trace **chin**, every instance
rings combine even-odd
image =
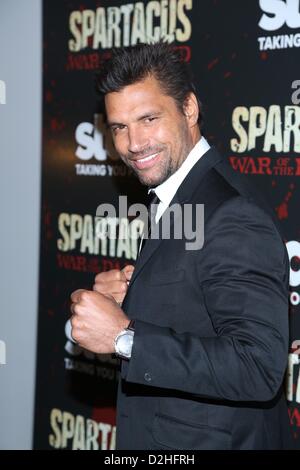
[[[138,176],[138,178],[141,184],[150,188],[156,187],[157,186],[161,184],[165,179],[154,178],[148,177],[150,178],[142,177]]]
[[[160,174],[158,174],[158,170],[156,173],[148,174],[145,172],[135,172],[136,175],[142,185],[150,187],[155,187],[161,184],[169,178],[174,171],[171,170],[171,168],[167,168],[169,169],[164,169],[164,171],[160,171]]]
[[[156,186],[156,184],[151,180],[138,177],[139,181],[142,185],[150,188],[151,187]]]
[[[136,172],[136,176],[141,184],[148,187],[152,187],[156,186],[160,184],[160,179],[154,176],[149,176],[141,174]]]

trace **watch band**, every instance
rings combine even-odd
[[[126,329],[128,329],[134,331],[135,321],[136,320],[131,319]]]
[[[119,333],[116,337],[114,341],[115,347],[115,355],[120,358],[122,359],[129,360],[131,357],[131,353],[133,344],[134,332],[134,320],[131,320],[126,328]]]

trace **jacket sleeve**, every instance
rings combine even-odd
[[[201,397],[239,401],[269,401],[275,397],[282,383],[288,356],[288,294],[289,262],[285,246],[270,217],[254,203],[240,196],[236,196],[225,202],[213,213],[206,225],[204,247],[197,260],[199,287],[202,291],[208,313],[216,333],[216,337],[201,337],[188,333],[179,334],[168,328],[157,326],[138,320],[135,325],[135,339],[131,358],[123,373],[123,378],[127,381],[150,386],[177,390]],[[188,315],[188,311],[181,314]]]

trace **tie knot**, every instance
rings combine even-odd
[[[151,230],[152,228],[155,224],[155,218],[158,206],[160,202],[160,200],[153,189],[147,195],[148,202],[147,210],[148,216],[148,220],[146,226],[147,228],[145,229],[143,238],[142,242],[140,246],[140,252],[141,252],[144,246],[147,239],[152,237],[151,236]]]
[[[148,195],[148,207],[149,207],[154,204],[158,204],[160,201],[160,200],[156,194],[154,190],[151,190]]]
[[[149,193],[149,200],[150,198],[148,205],[148,211],[150,223],[154,223],[157,210],[157,207],[160,201],[158,197],[154,191],[151,191],[151,193]]]

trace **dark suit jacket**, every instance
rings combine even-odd
[[[171,203],[205,204],[205,240],[202,249],[190,251],[185,250],[186,240],[148,240],[138,260],[123,306],[128,316],[135,320],[135,336],[131,361],[122,361],[121,376],[118,395],[117,449],[280,449],[285,447],[284,440],[288,418],[282,386],[288,355],[288,308],[289,262],[284,242],[266,208],[262,208],[254,200],[250,189],[213,147],[197,162],[180,187]]]

